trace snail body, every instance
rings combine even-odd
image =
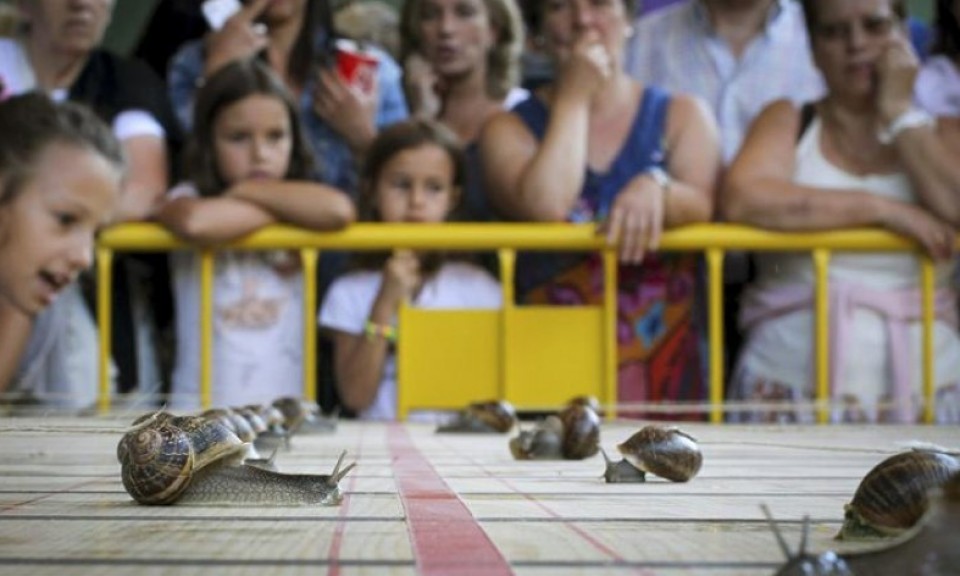
[[[282,414],[285,428],[292,433],[304,434],[331,433],[336,431],[338,420],[338,416],[336,412],[328,416],[322,414],[318,405],[314,403],[305,401],[299,398],[289,397],[283,397],[274,401],[272,405]]]
[[[443,433],[452,432],[475,433],[507,433],[513,428],[517,421],[516,411],[508,401],[492,401],[476,402],[471,404],[465,409],[459,412],[454,420],[437,428],[437,432]]]
[[[859,485],[851,502],[844,506],[845,521],[836,538],[853,540],[895,536],[908,530],[918,522],[928,508],[928,491],[942,485],[953,475],[960,471],[960,460],[949,453],[927,449],[917,449],[896,454],[884,460],[867,473]]]
[[[121,476],[124,487],[138,503],[162,505],[183,502],[229,505],[268,505],[337,504],[341,497],[338,482],[353,468],[354,463],[340,470],[345,453],[341,455],[331,475],[282,474],[243,464],[247,446],[218,419],[199,417],[174,417],[163,412],[147,419],[125,434],[118,445],[117,453],[121,464]]]
[[[521,430],[517,437],[511,439],[509,446],[512,454],[517,460],[538,459],[563,459],[580,460],[595,455],[599,450],[599,434],[600,422],[596,412],[586,406],[576,405],[568,407],[558,414],[549,416],[532,430]]]
[[[776,572],[776,576],[804,576],[811,575],[834,576],[862,575],[879,576],[900,576],[906,574],[921,574],[933,576],[955,576],[960,573],[960,549],[957,545],[957,536],[960,532],[960,472],[954,474],[939,488],[932,489],[928,510],[915,526],[894,539],[873,549],[839,554],[832,551],[817,555],[807,553],[803,542],[797,555],[791,555],[774,524],[774,530],[788,558],[787,563]],[[809,525],[805,520],[804,529],[804,543]]]
[[[605,457],[607,467],[604,476],[608,483],[625,482],[644,482],[646,473],[653,474],[675,482],[686,482],[698,473],[702,465],[702,455],[694,438],[675,427],[666,427],[650,425],[645,427],[617,446],[624,459],[618,463]],[[629,467],[635,468],[640,474],[630,474]]]

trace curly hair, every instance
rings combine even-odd
[[[524,44],[524,31],[523,22],[515,0],[482,0],[488,13],[490,27],[496,39],[496,43],[487,55],[487,67],[486,90],[489,97],[496,99],[504,99],[511,88],[517,86],[519,79],[519,58]],[[401,16],[401,61],[406,60],[407,56],[416,53],[422,53],[422,39],[420,31],[420,24],[424,0],[405,0]]]

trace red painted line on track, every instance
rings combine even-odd
[[[456,494],[448,486],[413,444],[406,429],[395,424],[387,427],[388,445],[393,461],[393,470],[406,516],[407,525],[419,574],[426,576],[508,575],[513,573],[509,564]]]

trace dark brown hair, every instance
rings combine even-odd
[[[950,58],[957,58],[960,54],[960,23],[957,22],[960,15],[954,13],[953,6],[953,0],[937,0],[936,13],[934,24],[936,32],[936,41],[933,48],[933,53],[942,54]]]
[[[362,172],[358,210],[358,221],[381,221],[375,207],[376,188],[385,165],[399,153],[424,146],[436,146],[444,151],[454,168],[453,186],[460,191],[459,200],[448,216],[447,221],[462,220],[463,195],[466,182],[466,160],[463,148],[456,134],[440,122],[426,119],[415,119],[394,124],[381,131],[367,152]],[[390,256],[389,252],[360,253],[355,259],[356,268],[380,269]],[[444,260],[443,254],[428,253],[421,260],[421,269],[429,275],[438,270]]]
[[[544,5],[546,4],[546,0],[516,0],[519,4],[528,33],[535,36],[540,34],[543,18]],[[632,21],[636,14],[637,0],[622,0],[624,6],[627,19]]]
[[[812,41],[819,22],[818,15],[818,2],[821,0],[800,0],[802,7],[808,34]],[[893,13],[903,22],[907,21],[908,13],[905,0],[889,0]],[[838,0],[829,0],[835,2]]]
[[[267,65],[255,59],[233,61],[219,70],[208,79],[198,93],[194,109],[193,131],[185,153],[185,173],[203,197],[218,196],[228,186],[219,173],[215,152],[213,132],[216,119],[225,108],[247,97],[254,95],[263,95],[279,99],[284,105],[289,115],[292,145],[290,161],[285,179],[310,180],[313,161],[313,156],[307,143],[295,104],[282,83]]]
[[[118,173],[122,173],[125,165],[122,149],[108,126],[83,105],[68,102],[57,104],[41,93],[33,92],[11,98],[0,103],[0,188],[0,204],[5,204],[13,200],[33,174],[35,163],[49,145],[59,143],[75,146],[95,152],[114,166]]]

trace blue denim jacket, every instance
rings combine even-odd
[[[317,180],[334,186],[355,196],[358,182],[358,176],[352,152],[345,140],[314,113],[311,96],[315,82],[311,77],[302,93],[299,102],[300,113],[306,136],[313,150],[316,166],[314,175]],[[171,61],[168,73],[168,87],[170,99],[180,122],[187,132],[191,131],[193,116],[193,103],[198,84],[203,75],[204,57],[202,39],[184,45]],[[378,68],[380,99],[376,119],[377,126],[382,127],[406,119],[409,115],[402,88],[400,67],[389,55],[381,50],[375,50],[380,62]],[[318,35],[318,42],[322,41],[324,35]]]

